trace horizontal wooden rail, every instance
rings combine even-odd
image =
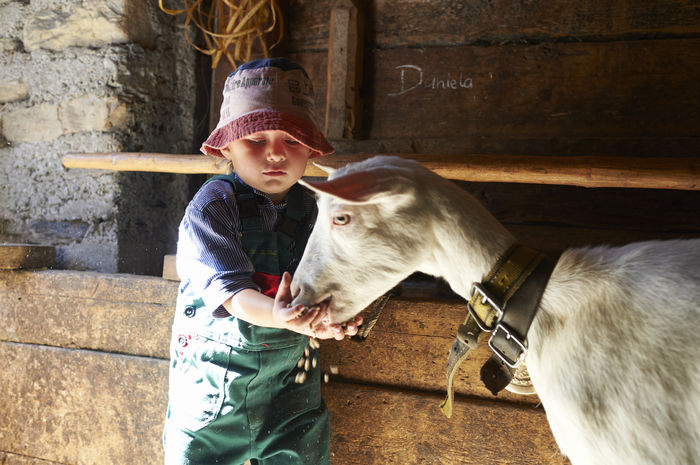
[[[119,152],[117,153],[68,153],[62,159],[63,165],[67,168],[81,168],[120,171],[134,171],[191,174],[203,173],[208,174],[218,174],[226,172],[229,160],[200,155]]]
[[[692,190],[700,190],[700,157],[687,158],[673,157],[666,158],[578,156],[512,156],[490,155],[451,156],[415,154],[396,154],[405,158],[415,159],[431,170],[448,179],[477,182],[495,182],[570,185],[596,188],[605,187]],[[145,153],[69,153],[63,157],[63,165],[67,168],[84,168],[123,171],[139,171],[191,174],[202,173],[209,174],[226,173],[227,160],[199,155],[188,155]],[[327,157],[320,160],[324,165],[337,167],[374,156],[374,154],[346,154]],[[327,175],[310,161],[305,172],[305,176],[323,176]]]

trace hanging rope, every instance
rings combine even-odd
[[[222,56],[226,57],[235,70],[237,62],[242,63],[250,60],[253,45],[256,39],[260,42],[264,57],[268,57],[269,50],[275,46],[281,41],[283,34],[283,21],[280,8],[276,0],[184,0],[185,8],[177,10],[165,8],[163,4],[163,0],[159,0],[159,8],[166,13],[172,15],[186,14],[184,33],[188,43],[197,50],[212,57],[212,68],[216,68]],[[188,31],[191,23],[202,32],[207,48],[201,48],[194,43]],[[279,22],[279,35],[276,42],[268,48],[263,36],[272,31]]]

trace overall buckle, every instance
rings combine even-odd
[[[471,316],[475,321],[481,330],[485,332],[492,332],[497,325],[488,326],[479,316],[471,304],[471,301],[476,297],[481,299],[482,304],[486,304],[492,308],[496,313],[495,321],[498,323],[502,318],[503,314],[503,307],[499,300],[484,287],[482,283],[473,283],[469,302],[467,302],[467,308]]]

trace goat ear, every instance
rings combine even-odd
[[[310,181],[300,180],[299,183],[316,192],[330,195],[350,203],[370,203],[383,196],[382,194],[389,194],[391,184],[386,183],[382,176],[375,171],[371,172],[355,172],[332,179],[321,181]]]
[[[317,162],[313,162],[313,165],[325,172],[325,173],[329,175],[335,172],[337,169],[327,165],[323,165]]]

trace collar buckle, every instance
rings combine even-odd
[[[469,302],[467,302],[467,308],[471,316],[482,331],[490,333],[496,329],[503,316],[503,306],[499,299],[494,296],[482,283],[473,283]],[[478,315],[478,313],[472,304],[472,302],[478,303],[477,299],[480,299],[481,305],[490,307],[488,308],[495,313],[494,323],[490,326]]]
[[[509,367],[514,369],[521,363],[527,351],[527,347],[525,342],[516,332],[503,322],[498,322],[491,336],[488,341],[488,345],[495,355],[499,358]]]

